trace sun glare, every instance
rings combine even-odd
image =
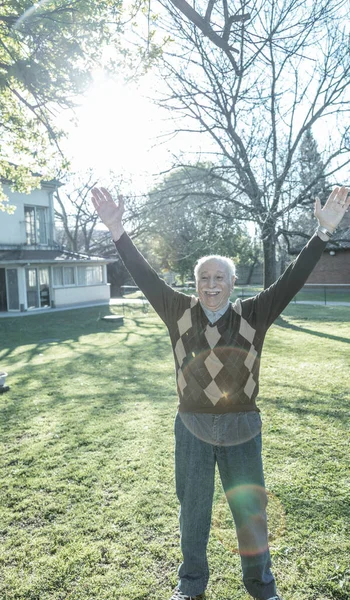
[[[66,145],[67,154],[71,157],[74,169],[86,169],[91,167],[99,171],[125,171],[131,174],[152,173],[157,167],[157,158],[164,149],[160,150],[156,139],[162,132],[162,120],[159,109],[155,106],[145,97],[146,91],[131,85],[127,86],[99,75],[95,80],[76,112],[77,120],[77,125],[71,129]]]

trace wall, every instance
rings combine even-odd
[[[4,185],[4,191],[9,197],[9,204],[17,206],[15,212],[11,215],[4,212],[0,211],[0,245],[9,245],[26,244],[26,239],[24,217],[24,206],[26,205],[50,207],[50,191],[47,189],[38,189],[34,190],[29,194],[24,194],[16,192],[12,192],[8,185]]]
[[[325,251],[309,278],[308,278],[307,283],[318,284],[350,284],[350,249],[348,250],[342,250],[336,251],[334,256],[329,255],[329,251]]]
[[[72,304],[77,304],[98,301],[106,301],[107,304],[110,299],[110,286],[105,284],[101,285],[76,287],[67,287],[53,289],[52,298],[54,301],[56,307],[64,306]]]

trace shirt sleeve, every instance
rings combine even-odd
[[[128,270],[135,282],[163,321],[168,324],[169,320],[176,310],[182,296],[188,300],[188,297],[176,291],[164,282],[139,251],[134,244],[128,235],[124,232],[120,238],[115,244],[119,254]]]
[[[254,312],[254,320],[257,326],[261,323],[267,330],[275,320],[303,286],[319,260],[326,246],[326,242],[322,241],[316,233],[305,246],[297,257],[287,268],[284,272],[270,287],[263,291],[252,299],[253,304],[252,308]],[[244,308],[245,301],[241,302]]]

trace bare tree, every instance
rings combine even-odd
[[[97,183],[92,171],[83,180],[76,179],[74,185],[70,184],[70,189],[66,189],[63,193],[58,190],[55,197],[56,202],[55,211],[55,215],[58,227],[61,231],[60,241],[66,245],[68,249],[74,252],[83,252],[88,253],[94,251],[92,240],[96,227],[99,220],[96,214],[92,209],[90,200],[91,190]]]
[[[172,33],[174,41],[164,53],[160,68],[168,90],[159,101],[179,120],[175,130],[193,132],[209,135],[214,143],[217,164],[215,175],[229,187],[231,208],[244,219],[255,221],[260,230],[263,245],[265,270],[264,285],[269,286],[276,278],[276,249],[278,237],[282,234],[284,215],[296,207],[310,202],[310,192],[317,186],[318,180],[304,181],[302,186],[297,175],[300,144],[306,132],[312,129],[317,137],[324,137],[322,158],[325,169],[321,176],[333,185],[350,161],[350,136],[349,113],[350,66],[349,35],[344,24],[347,2],[336,0],[284,0],[256,0],[249,3],[244,0],[235,3],[235,12],[230,14],[228,0],[197,1],[194,8],[183,0],[162,0],[167,10],[164,27]],[[334,133],[327,139],[327,126],[330,122]]]
[[[89,171],[72,174],[64,181],[64,186],[57,191],[55,197],[55,209],[56,229],[58,241],[72,251],[90,254],[97,254],[108,257],[115,255],[115,248],[108,231],[100,228],[101,222],[91,202],[91,189],[100,183],[100,178],[90,169]],[[124,222],[128,224],[128,230],[132,238],[136,237],[144,231],[146,225],[143,221],[141,208],[144,204],[144,198],[128,193],[127,207]],[[126,183],[122,175],[115,175],[111,172],[105,185],[116,198],[120,192],[121,186]]]

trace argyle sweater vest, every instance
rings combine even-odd
[[[125,232],[116,243],[119,254],[134,280],[168,328],[174,355],[180,411],[217,414],[230,412],[257,411],[256,400],[259,389],[259,377],[260,361],[264,339],[268,329],[303,285],[320,257],[326,245],[316,234],[311,239],[298,256],[275,283],[254,297],[242,300],[238,298],[214,324],[210,323],[196,297],[186,295],[171,288],[160,278],[137,249]]]

